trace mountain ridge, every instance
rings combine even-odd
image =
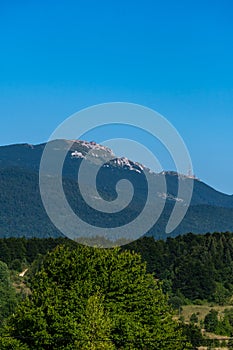
[[[88,208],[82,200],[77,189],[77,171],[82,161],[86,161],[86,156],[90,150],[93,154],[87,159],[93,167],[104,164],[97,177],[100,192],[104,199],[110,200],[115,199],[117,195],[115,187],[118,180],[125,178],[132,182],[135,189],[135,197],[128,211],[125,211],[123,216],[112,215],[111,222],[116,226],[123,223],[139,214],[145,200],[146,188],[144,172],[153,177],[165,176],[167,185],[167,193],[158,193],[159,200],[165,201],[165,209],[157,223],[147,234],[156,237],[167,237],[165,233],[165,224],[175,203],[180,200],[180,205],[185,205],[181,198],[177,198],[178,182],[180,176],[188,187],[189,180],[194,182],[194,189],[190,207],[183,221],[171,235],[172,236],[189,232],[200,233],[219,231],[233,231],[233,196],[219,192],[198,179],[191,179],[185,175],[181,175],[173,171],[166,171],[162,174],[153,172],[148,168],[137,162],[133,162],[125,157],[116,157],[109,148],[95,143],[85,141],[53,140],[54,154],[58,154],[60,148],[68,150],[64,165],[63,175],[66,194],[76,211],[81,213],[86,220],[91,220],[99,226],[102,222],[107,221],[107,216],[102,215],[98,217],[97,213]],[[46,143],[34,145],[24,143],[0,147],[0,236],[18,235],[34,236],[53,236],[57,237],[60,233],[49,220],[43,207],[40,196],[38,182],[38,176],[40,161]],[[76,202],[78,197],[80,203]]]

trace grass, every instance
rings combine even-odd
[[[219,312],[219,317],[223,316],[224,310],[233,308],[233,306],[231,305],[226,305],[222,306],[216,305],[205,304],[203,305],[188,305],[182,306],[181,316],[184,318],[184,322],[185,322],[189,323],[191,315],[194,313],[196,313],[198,317],[198,324],[200,327],[200,321],[204,321],[205,316],[208,314],[211,309],[213,309]],[[207,336],[207,338],[214,339],[218,339],[223,340],[223,339],[227,340],[229,338],[226,336],[220,336],[215,334],[204,332],[205,336]],[[216,347],[211,349],[218,350],[228,350],[228,347]],[[198,350],[208,350],[208,347],[203,346],[198,348]]]
[[[189,322],[190,318],[193,313],[196,313],[198,317],[198,323],[200,324],[201,319],[203,322],[205,317],[208,314],[211,309],[213,309],[219,312],[219,317],[223,316],[224,310],[233,308],[233,306],[231,305],[226,305],[222,306],[216,305],[212,306],[212,305],[207,304],[205,305],[188,305],[182,306],[181,316],[183,316],[185,322]]]

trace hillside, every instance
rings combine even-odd
[[[46,286],[50,286],[47,282],[44,286],[36,282],[45,275],[40,272],[47,266],[50,279],[54,279],[56,286],[59,278],[65,285],[64,296],[69,295],[70,288],[67,287],[67,279],[74,285],[75,278],[83,273],[87,276],[86,272],[88,268],[93,273],[95,280],[94,286],[98,282],[101,271],[104,271],[104,278],[106,278],[106,269],[102,267],[106,262],[106,254],[119,251],[125,252],[125,256],[129,256],[130,252],[135,256],[134,251],[138,252],[146,263],[147,271],[153,273],[156,283],[161,280],[163,292],[167,294],[169,303],[174,309],[173,320],[179,323],[192,345],[192,349],[198,349],[200,345],[215,348],[226,345],[233,333],[233,308],[232,304],[233,286],[232,272],[233,252],[233,234],[227,233],[213,233],[215,234],[197,235],[190,234],[164,240],[157,241],[150,237],[145,237],[120,249],[100,250],[82,246],[71,240],[64,238],[34,239],[16,238],[0,239],[0,257],[2,277],[1,282],[2,291],[0,300],[2,305],[0,317],[5,322],[7,316],[17,312],[16,306],[22,307],[26,295],[33,299],[33,282],[41,289],[39,295],[44,292]],[[125,297],[125,284],[129,279],[128,273],[124,270],[129,266],[123,260],[120,265],[121,272],[117,286],[121,283],[120,289]],[[96,254],[97,250],[104,255],[99,259],[97,255],[96,265],[84,263],[82,251],[88,252],[88,256]],[[116,276],[110,266],[115,269],[115,264],[109,265],[109,261],[107,271],[111,272],[107,279],[101,285],[107,293],[110,284]],[[135,264],[129,264],[134,272],[133,279],[135,289],[139,284],[135,280],[138,276],[135,272]],[[79,253],[75,259],[67,258],[67,252],[73,252],[78,249]],[[79,273],[72,273],[71,265],[76,263]],[[43,305],[47,305],[46,300],[54,288],[50,287]],[[60,260],[60,268],[52,269]],[[135,292],[130,296],[135,304]],[[38,325],[37,318],[34,318],[36,330]],[[79,277],[82,282],[77,285],[83,287],[83,278]],[[19,318],[29,313],[21,312]],[[60,253],[66,249],[65,257]],[[47,261],[50,255],[51,259],[48,265]],[[65,268],[69,269],[69,273],[65,273]],[[58,289],[59,296],[62,289]],[[77,259],[81,260],[77,265]],[[108,295],[112,298],[112,292]],[[64,309],[58,306],[58,310]],[[73,299],[75,294],[71,293]],[[77,266],[81,264],[81,269]],[[27,273],[22,275],[22,271]],[[122,275],[127,277],[122,279]],[[62,319],[66,318],[62,314]],[[114,298],[114,306],[116,302]]]
[[[82,141],[75,142],[70,149],[71,141],[59,140],[52,143],[55,154],[59,155],[61,151],[69,149],[63,168],[63,185],[67,198],[73,209],[81,218],[95,225],[103,227],[117,227],[131,221],[140,213],[145,203],[147,192],[147,185],[143,172],[159,181],[161,174],[156,174],[139,164],[123,158],[118,158],[114,156],[111,150],[106,147]],[[43,207],[39,192],[38,179],[40,160],[45,144],[36,145],[20,144],[0,147],[0,237],[14,236],[37,237],[56,237],[61,234],[50,221]],[[175,236],[189,232],[197,233],[233,231],[233,197],[219,192],[199,180],[194,180],[194,188],[191,205],[183,221],[170,235]],[[99,172],[97,179],[98,189],[104,199],[112,199],[116,198],[115,184],[121,179],[128,179],[134,186],[134,196],[129,206],[121,212],[113,214],[103,213],[95,210],[86,204],[81,195],[76,180],[78,168],[90,150],[93,154],[92,161],[93,170],[101,161],[106,162]],[[160,193],[155,200],[166,200],[166,204],[160,219],[147,234],[159,238],[166,238],[165,227],[172,209],[176,203],[178,176],[175,172],[165,172],[168,192],[164,199]],[[88,175],[86,180],[87,194],[90,189]],[[187,176],[182,180],[188,183],[190,180]],[[109,157],[113,159],[108,162]]]

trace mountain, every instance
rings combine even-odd
[[[175,203],[186,204],[183,198],[177,198],[178,184],[179,175],[175,172],[165,172],[161,174],[157,174],[137,162],[133,162],[125,158],[117,158],[109,148],[99,145],[94,142],[61,140],[54,140],[49,143],[52,153],[50,169],[53,169],[53,164],[60,155],[66,153],[63,169],[63,186],[67,199],[73,210],[79,217],[95,226],[106,227],[118,227],[132,221],[144,208],[148,190],[146,177],[158,183],[165,174],[167,189],[166,193],[158,191],[155,200],[159,202],[164,202],[165,206],[161,216],[155,225],[146,233],[157,238],[166,238],[165,228]],[[40,161],[46,144],[32,145],[24,144],[13,145],[0,147],[0,237],[14,236],[39,237],[57,236],[61,235],[60,231],[50,222],[42,203],[38,184]],[[194,187],[191,204],[183,221],[169,236],[175,236],[189,232],[197,233],[233,231],[233,197],[219,192],[197,179],[193,179]],[[95,198],[91,182],[91,176],[102,163],[102,166],[96,178],[98,192],[106,200],[112,200],[117,198],[116,185],[119,180],[126,179],[132,183],[134,190],[132,199],[126,209],[109,214],[93,209],[82,197],[80,189],[77,185],[77,176],[80,166],[86,162],[89,166],[89,173],[85,175],[83,185],[90,202]],[[191,180],[188,176],[182,176],[182,180],[187,186]],[[54,174],[43,174],[51,177],[51,185]],[[118,194],[122,194],[125,190],[121,189]],[[152,207],[150,216],[154,215]]]

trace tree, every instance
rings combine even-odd
[[[229,340],[227,345],[229,350],[233,350],[233,334],[231,334],[231,336],[230,340]]]
[[[10,261],[10,251],[6,243],[3,239],[0,239],[0,260],[6,263],[7,265]]]
[[[142,263],[140,255],[127,251],[123,252],[119,249],[98,249],[79,245],[75,248],[60,246],[46,256],[42,268],[36,275],[31,284],[32,294],[18,308],[8,322],[8,333],[11,338],[15,339],[20,336],[21,341],[31,349],[66,349],[141,349],[148,349],[171,350],[189,349],[189,344],[182,330],[181,325],[173,320],[171,311],[166,298],[161,289],[160,283],[151,275],[146,272],[146,264]]]
[[[16,294],[14,289],[12,286],[10,279],[10,273],[8,268],[6,264],[1,261],[0,262],[0,328],[2,325],[3,320],[11,314],[14,310],[15,309],[17,300],[16,299]]]
[[[198,323],[198,317],[196,313],[193,313],[190,317],[190,322],[194,324],[197,323]]]
[[[197,326],[192,323],[190,324],[184,324],[184,331],[186,335],[190,341],[194,349],[195,349],[198,347],[202,346],[204,342],[204,337],[203,339],[202,333],[199,327]]]
[[[216,332],[216,331],[218,327],[218,313],[217,311],[212,309],[213,310],[210,310],[208,314],[205,316],[204,323],[206,331],[211,332]]]
[[[1,350],[12,350],[10,349],[19,350],[30,350],[28,346],[25,344],[24,344],[19,340],[9,337],[9,335],[6,331],[4,335],[3,333],[0,337],[0,342]]]
[[[224,287],[222,283],[216,283],[216,289],[213,297],[214,301],[220,305],[222,305],[226,304],[227,300],[229,299],[230,295],[229,291]]]
[[[174,296],[169,299],[169,304],[172,304],[170,305],[174,308],[172,309],[179,310],[179,312],[182,311],[182,303],[183,305],[182,299],[178,296]]]
[[[215,290],[215,285],[212,270],[211,264],[205,264],[195,258],[188,256],[186,256],[180,263],[179,267],[176,268],[176,277],[174,280],[173,286],[174,290],[180,289],[181,293],[187,298],[189,298],[193,300],[198,299],[207,299],[209,295],[213,294]]]
[[[82,325],[82,339],[75,341],[75,345],[77,349],[90,350],[111,350],[116,349],[112,342],[110,338],[111,330],[112,327],[111,320],[108,315],[105,311],[103,305],[104,300],[102,296],[98,293],[88,298],[86,309],[86,311],[84,314]]]

